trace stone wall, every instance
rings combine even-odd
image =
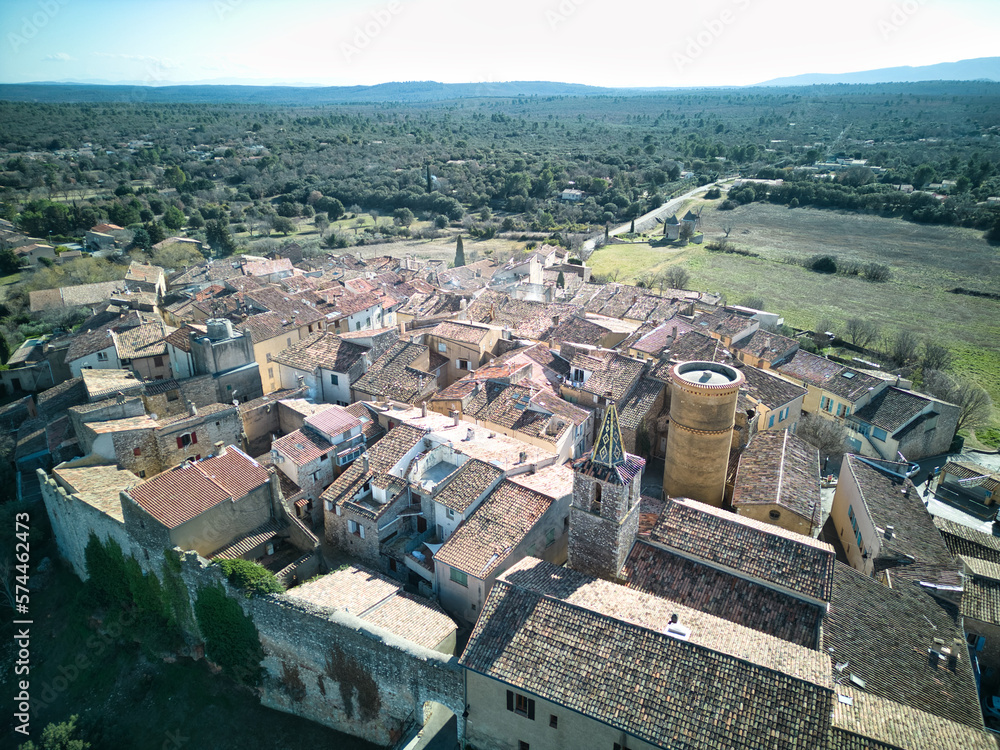
[[[464,673],[455,658],[410,642],[346,613],[291,600],[285,594],[248,599],[229,585],[219,568],[195,553],[175,550],[180,559],[180,575],[186,586],[192,609],[201,588],[221,585],[255,623],[264,652],[264,678],[258,692],[263,705],[297,715],[381,745],[392,744],[409,721],[422,722],[425,703],[437,701],[457,714],[459,737],[464,731]],[[103,540],[114,538],[127,556],[132,555],[144,569],[162,576],[163,547],[147,547],[127,532],[123,523],[58,487],[54,479],[40,471],[43,498],[60,551],[81,578],[86,578],[84,551],[91,531]],[[193,618],[184,623],[188,638],[196,642],[204,640]]]

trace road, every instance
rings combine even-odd
[[[724,186],[733,182],[735,177],[697,187],[663,204],[659,207],[635,219],[636,230],[641,232],[656,226],[656,218],[661,218],[675,212],[677,208],[685,201],[698,195],[706,192],[716,186]],[[599,235],[584,241],[582,248],[583,253],[588,257],[595,248],[595,242],[603,235]],[[631,221],[609,229],[608,236],[614,236],[630,231]]]

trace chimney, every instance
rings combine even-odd
[[[426,401],[425,401],[421,403],[421,416],[423,417],[427,417],[428,412],[427,405]]]
[[[889,540],[893,539],[894,535],[894,526],[888,525],[885,529],[885,539]]]
[[[472,428],[468,428],[467,432],[467,436],[466,440],[471,442],[474,438],[475,434],[473,429]]]
[[[189,416],[197,416],[198,412],[197,406],[194,402],[189,400],[187,405],[188,409]]]
[[[519,453],[519,463],[525,463],[527,460],[527,454],[524,450]]]
[[[365,453],[362,454],[363,464],[363,472],[367,474],[369,471],[370,464],[369,463],[369,457],[366,451]]]
[[[215,450],[215,454],[220,457],[226,455],[226,447],[223,441],[218,441],[214,443]]]
[[[491,304],[490,312],[489,317],[490,315],[490,322],[494,322],[496,315],[496,308],[495,304]]]
[[[305,384],[304,381],[304,376],[302,375],[298,375],[297,378],[297,382],[298,388],[303,388]]]
[[[558,315],[553,315],[552,318],[553,324],[554,326],[558,326],[560,322],[560,316]]]
[[[457,427],[460,421],[460,417],[457,410],[451,410],[451,414],[453,421],[453,426]]]
[[[678,333],[678,327],[676,325],[672,327],[671,333],[672,339],[676,340]]]

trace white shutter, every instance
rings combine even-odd
[[[360,532],[360,536],[363,540],[365,537],[365,527],[362,525],[358,524],[359,530]]]

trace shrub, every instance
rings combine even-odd
[[[245,592],[247,598],[264,595],[270,593],[280,593],[284,590],[280,583],[274,575],[258,563],[241,559],[227,559],[219,561],[219,566],[226,575],[230,583]]]
[[[835,256],[825,255],[815,255],[810,258],[808,262],[808,268],[818,273],[833,274],[837,273],[837,260]]]
[[[863,265],[863,271],[865,278],[872,282],[881,283],[888,282],[891,278],[891,271],[888,265],[870,262]]]
[[[261,670],[260,663],[264,656],[257,630],[253,622],[243,611],[238,602],[226,596],[221,586],[211,586],[200,590],[194,606],[197,622],[205,641],[207,655],[235,679],[246,684],[255,685],[261,680]]]

